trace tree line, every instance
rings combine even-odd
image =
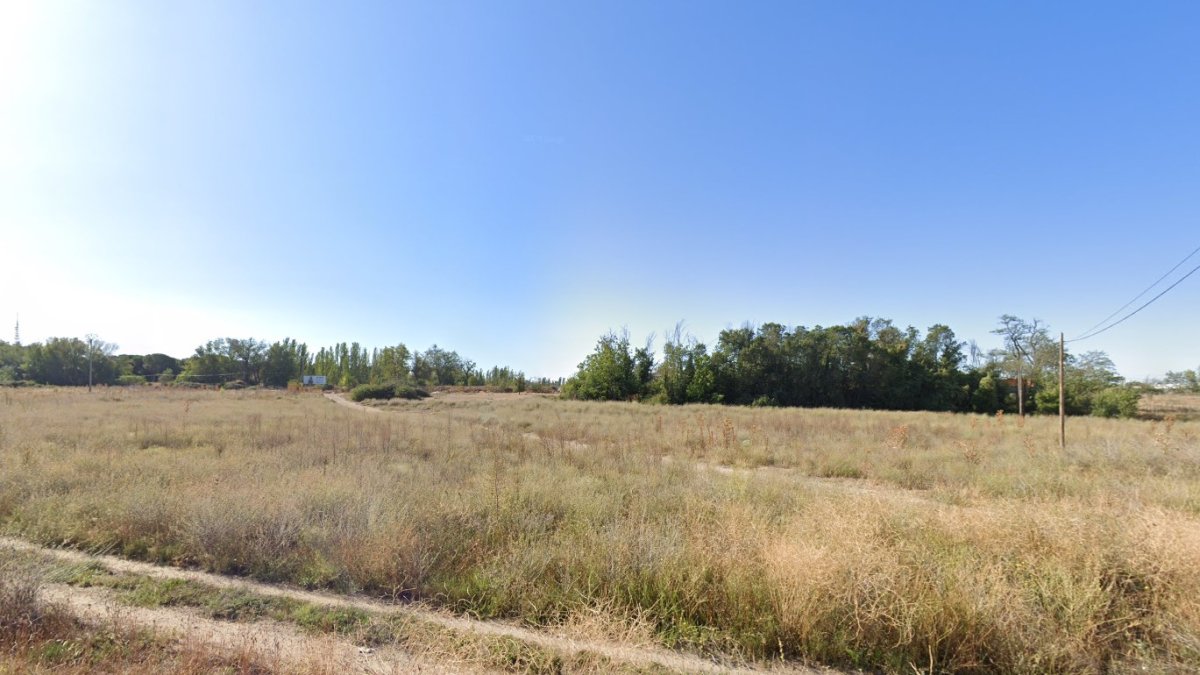
[[[161,353],[142,355],[116,354],[116,345],[94,339],[56,338],[28,345],[0,341],[0,383],[26,383],[73,386],[86,385],[90,380],[97,385],[136,384],[150,381],[218,385],[285,387],[306,375],[324,375],[329,384],[347,389],[364,384],[411,384],[421,386],[476,386],[507,391],[554,390],[561,383],[544,378],[529,378],[522,372],[498,366],[485,371],[469,358],[435,345],[424,351],[412,351],[403,343],[382,348],[366,349],[356,342],[338,344],[312,352],[306,344],[288,337],[272,343],[255,339],[226,337],[211,340],[197,347],[192,355],[180,360]]]
[[[1004,315],[994,333],[1004,338],[1004,346],[984,354],[974,342],[961,342],[950,327],[938,323],[922,333],[912,327],[900,328],[888,319],[862,317],[844,325],[808,327],[766,323],[721,331],[712,349],[677,325],[664,342],[661,359],[656,361],[651,339],[634,347],[627,332],[605,334],[563,387],[564,396],[590,400],[637,400],[673,404],[695,403],[971,412],[1025,411],[1058,412],[1058,345],[1042,322]],[[1105,353],[1066,354],[1066,407],[1069,414],[1134,415],[1139,391],[1126,385]],[[1018,377],[1021,384],[1024,401],[1018,401]]]

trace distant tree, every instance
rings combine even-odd
[[[1020,378],[1021,383],[1028,386],[1030,390],[1024,392],[1027,411],[1033,410],[1036,406],[1034,399],[1035,390],[1045,380],[1053,381],[1052,373],[1056,370],[1058,357],[1056,343],[1049,336],[1047,326],[1037,319],[1027,321],[1015,316],[1006,314],[999,317],[1000,327],[990,332],[1002,337],[1005,344],[1002,354],[1001,367],[1013,378]]]
[[[505,391],[522,392],[528,388],[529,382],[524,374],[507,367],[494,367],[483,375],[483,384],[488,387]]]
[[[230,354],[231,350],[225,338],[218,338],[210,341],[196,348],[194,354],[183,362],[182,369],[177,378],[181,381],[190,381],[208,384],[218,384],[226,381],[230,381],[237,377],[238,366]]]
[[[646,341],[643,347],[637,348],[634,352],[633,360],[634,376],[636,383],[636,395],[640,397],[647,397],[651,396],[655,366],[653,348],[653,334]]]
[[[457,352],[441,349],[435,344],[424,352],[415,354],[413,358],[413,377],[417,382],[431,386],[470,385],[477,374],[478,380],[482,384],[482,375],[476,373],[476,367],[474,362],[461,356]]]
[[[951,328],[942,324],[936,324],[929,328],[923,340],[916,344],[912,356],[914,368],[911,376],[917,381],[919,389],[917,407],[930,410],[952,410],[965,408],[962,366],[964,360],[963,349],[964,343],[959,342]]]
[[[713,402],[716,381],[711,359],[704,344],[684,332],[683,322],[679,322],[664,340],[662,362],[657,366],[658,395],[663,402],[674,404],[697,402]]]
[[[629,400],[640,392],[641,384],[635,365],[635,359],[630,347],[628,331],[619,335],[611,331],[600,338],[594,351],[579,366],[576,374],[564,384],[563,393],[567,397],[588,400]]]
[[[180,367],[180,363],[179,359],[160,353],[152,353],[143,356],[141,368],[139,372],[133,373],[150,377],[158,376],[168,370],[176,373]]]
[[[299,379],[308,364],[308,353],[306,345],[288,337],[283,340],[273,343],[266,349],[261,370],[262,374],[262,384],[273,387],[285,387],[290,381]]]
[[[1100,392],[1123,385],[1124,380],[1118,373],[1111,359],[1104,351],[1090,351],[1078,356],[1068,353],[1064,354],[1064,365],[1065,413],[1071,415],[1082,415],[1094,412],[1096,397]],[[1058,388],[1055,382],[1049,386],[1043,386],[1035,394],[1036,410],[1041,413],[1050,414],[1058,414]]]
[[[373,361],[371,379],[374,383],[405,383],[411,379],[410,368],[411,355],[407,346],[401,343],[394,346],[386,347],[378,351]]]
[[[999,380],[999,372],[985,370],[971,396],[971,407],[974,412],[985,414],[992,414],[1003,409],[1003,402],[1005,397],[1003,387]]]
[[[23,367],[26,360],[26,348],[16,343],[10,343],[0,340],[0,382],[13,382],[24,378]]]
[[[235,338],[226,338],[226,344],[229,356],[240,372],[240,379],[247,384],[258,384],[261,380],[261,371],[266,359],[267,344],[252,338],[239,339]]]
[[[27,348],[25,370],[28,378],[38,382],[52,385],[87,386],[89,379],[89,355],[91,360],[92,381],[96,384],[112,384],[119,374],[116,360],[112,356],[116,346],[99,340],[84,341],[77,338],[50,338],[44,343],[35,343]]]
[[[1171,390],[1190,393],[1200,393],[1200,368],[1193,370],[1185,370],[1177,372],[1171,371],[1167,372],[1163,381],[1164,385]]]

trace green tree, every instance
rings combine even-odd
[[[308,364],[308,353],[306,345],[288,337],[272,344],[266,349],[261,370],[263,384],[272,387],[286,387],[290,381],[299,379]]]
[[[915,367],[912,374],[918,385],[919,391],[917,407],[930,410],[960,410],[966,408],[963,385],[964,381],[961,366],[964,360],[963,343],[958,341],[953,331],[946,325],[936,324],[929,328],[925,336],[914,348],[912,360]]]
[[[1132,418],[1137,416],[1140,394],[1137,390],[1126,387],[1112,387],[1096,392],[1092,402],[1092,415],[1104,417],[1115,417]]]
[[[1029,390],[1024,392],[1026,411],[1036,410],[1035,391],[1045,383],[1055,383],[1058,357],[1057,343],[1049,335],[1047,326],[1038,319],[1028,321],[1012,315],[1005,314],[1000,317],[1000,327],[990,332],[1002,336],[1005,346],[998,354],[1001,369]]]
[[[1189,393],[1200,393],[1200,368],[1195,370],[1171,371],[1166,373],[1163,383],[1167,388],[1177,391]]]
[[[600,338],[594,351],[579,365],[577,373],[564,384],[563,393],[567,397],[588,400],[629,400],[639,393],[641,384],[635,368],[635,362],[627,331],[620,335],[610,332]]]
[[[981,371],[984,372],[971,396],[971,406],[975,413],[992,414],[1003,409],[1004,392],[998,378],[998,373],[991,371]]]
[[[242,381],[248,384],[258,384],[261,380],[261,370],[266,360],[267,344],[252,338],[239,339],[235,338],[226,338],[227,354],[236,366]]]
[[[237,375],[238,367],[231,356],[226,338],[217,338],[197,347],[193,355],[184,361],[182,370],[176,378],[181,381],[188,381],[206,384],[218,384],[234,379]]]
[[[374,383],[404,383],[410,381],[410,367],[411,353],[405,344],[401,343],[394,346],[385,347],[376,354],[373,364],[371,378]]]
[[[669,334],[664,343],[662,361],[657,365],[656,376],[659,390],[658,395],[664,403],[679,404],[694,402],[712,402],[715,392],[716,378],[711,359],[704,344],[699,342],[693,336],[684,334],[682,321]]]
[[[23,366],[26,360],[26,348],[19,344],[10,343],[0,340],[0,382],[13,382],[24,378]]]
[[[1068,353],[1064,354],[1064,365],[1065,413],[1071,415],[1083,415],[1093,411],[1096,396],[1102,391],[1122,385],[1124,380],[1118,373],[1111,359],[1104,351],[1090,351],[1078,356]],[[1038,412],[1048,414],[1058,414],[1058,383],[1047,376],[1046,386],[1041,387],[1036,393],[1035,400]]]
[[[29,379],[45,384],[73,386],[86,386],[89,381],[89,355],[92,382],[96,384],[112,384],[119,374],[117,363],[112,355],[115,345],[96,340],[86,342],[77,338],[50,338],[44,343],[35,343],[26,349],[26,362],[23,369]]]

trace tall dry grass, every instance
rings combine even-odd
[[[481,617],[513,617],[544,625],[650,625],[660,641],[736,658],[786,659],[910,672],[1106,672],[1200,668],[1200,424],[1072,419],[1069,449],[1057,450],[1055,420],[911,413],[652,406],[571,402],[535,396],[454,395],[383,405],[388,414],[366,415],[311,395],[267,392],[199,392],[144,388],[116,391],[33,390],[5,392],[0,399],[0,522],[5,530],[48,543],[110,550],[141,558],[439,605]]]

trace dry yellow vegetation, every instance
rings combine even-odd
[[[900,672],[1050,672],[1195,671],[1200,656],[1200,422],[1070,419],[1068,450],[1057,449],[1057,420],[918,413],[585,403],[528,395],[453,395],[377,404],[382,414],[367,415],[312,394],[132,388],[100,390],[37,389],[0,391],[0,530],[40,542],[122,553],[126,556],[448,607],[472,616],[519,618],[536,625],[576,625],[620,638],[632,626],[649,628],[656,641],[735,659],[781,659]]]

